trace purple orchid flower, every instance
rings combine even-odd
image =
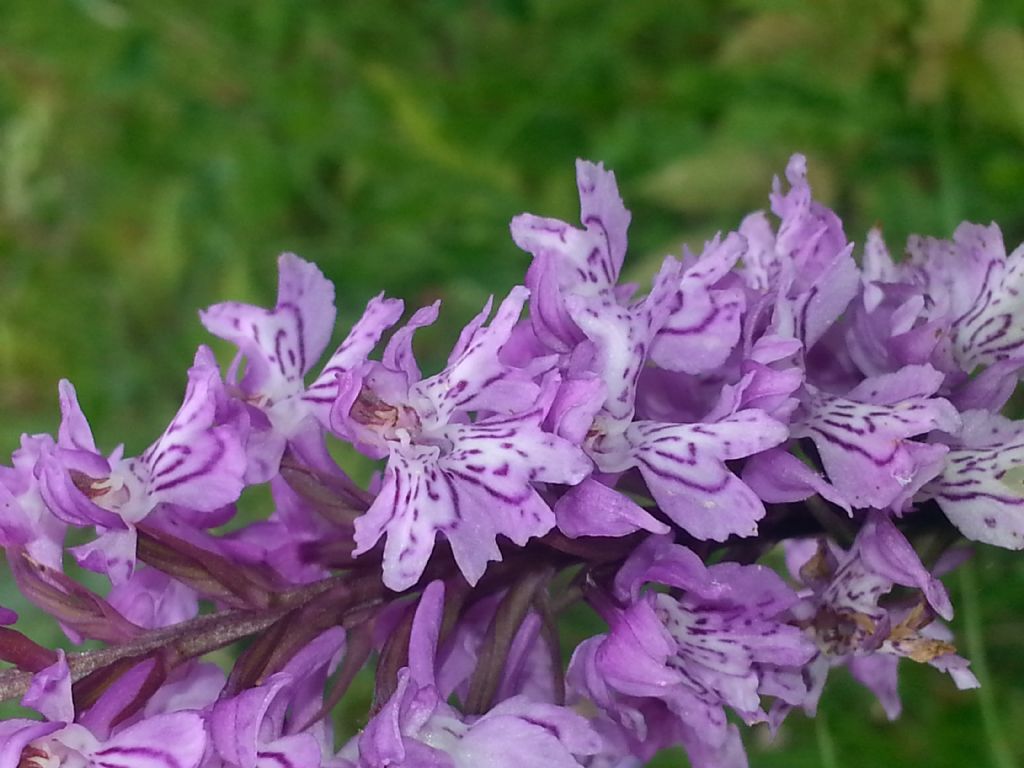
[[[37,710],[46,718],[46,722],[27,720],[9,720],[0,724],[0,768],[49,768],[54,765],[72,768],[127,766],[134,768],[199,768],[208,740],[203,719],[197,712],[182,711],[159,714],[134,721],[121,727],[92,718],[95,723],[90,727],[76,721],[71,692],[71,678],[63,653],[59,652],[58,661],[35,676],[22,704]],[[101,701],[93,710],[105,710]]]
[[[791,572],[809,587],[794,612],[813,634],[820,651],[807,667],[811,687],[802,705],[809,714],[813,714],[830,666],[847,663],[856,678],[876,694],[891,719],[898,715],[900,708],[896,685],[897,661],[901,658],[910,658],[948,672],[959,689],[972,688],[979,685],[964,658],[957,656],[945,630],[933,621],[936,615],[949,621],[954,612],[944,585],[922,565],[911,545],[884,514],[872,512],[849,552],[821,542],[796,542],[788,546],[787,559]],[[917,590],[921,600],[883,605],[880,601],[897,585]]]
[[[815,652],[802,631],[787,622],[787,613],[799,599],[774,573],[763,567],[725,563],[707,568],[691,550],[673,543],[666,537],[651,537],[636,549],[616,576],[614,597],[602,609],[611,631],[584,641],[573,654],[568,677],[578,694],[590,700],[620,728],[636,754],[646,754],[678,742],[709,753],[725,749],[733,737],[724,712],[729,707],[748,723],[767,720],[759,698],[764,694],[785,697],[801,694],[778,684],[787,671],[797,674]],[[678,590],[676,595],[643,590],[647,583],[665,584]]]
[[[278,259],[279,277],[277,304],[273,310],[232,302],[215,305],[199,314],[208,331],[237,345],[239,352],[228,373],[229,385],[250,413],[250,427],[246,441],[247,483],[265,482],[276,475],[285,447],[290,443],[312,457],[323,457],[322,438],[316,412],[322,411],[323,421],[337,394],[337,375],[360,364],[382,335],[401,316],[402,302],[378,296],[370,302],[363,317],[335,353],[316,382],[307,389],[304,379],[325,351],[333,332],[335,320],[334,288],[316,266],[288,252]],[[244,360],[244,374],[239,375]]]
[[[123,458],[121,446],[106,458],[98,452],[89,425],[79,406],[73,386],[65,380],[60,384],[62,421],[56,449],[43,453],[38,466],[41,495],[53,515],[75,526],[95,525],[101,534],[95,541],[72,550],[82,566],[108,575],[115,584],[123,583],[132,573],[135,562],[136,526],[159,505],[173,505],[186,515],[200,519],[236,501],[244,485],[245,459],[236,424],[220,420],[224,415],[220,377],[209,350],[201,347],[189,372],[189,384],[181,408],[162,435],[138,458]]]
[[[589,474],[592,465],[576,445],[541,428],[556,382],[549,376],[544,387],[534,382],[531,372],[505,365],[498,356],[526,300],[526,289],[516,289],[503,301],[490,325],[483,327],[489,306],[465,329],[443,372],[421,380],[411,352],[411,333],[396,334],[386,349],[383,362],[368,364],[353,395],[341,394],[330,419],[336,433],[353,435],[359,445],[389,458],[380,490],[369,510],[355,521],[356,555],[371,549],[385,533],[384,584],[395,590],[407,589],[418,580],[432,551],[437,533],[444,535],[465,578],[475,585],[489,561],[502,559],[494,539],[501,533],[520,546],[554,527],[555,516],[534,485],[538,483],[576,484]],[[413,317],[412,328],[432,320],[436,310],[429,309]]]

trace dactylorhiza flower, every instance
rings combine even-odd
[[[371,455],[388,458],[381,487],[373,504],[355,523],[356,555],[369,550],[386,534],[383,569],[384,584],[397,591],[412,586],[423,573],[437,534],[442,532],[463,575],[471,585],[480,579],[489,561],[502,559],[495,538],[501,533],[519,546],[555,527],[554,513],[538,492],[536,483],[576,484],[590,473],[591,463],[576,445],[541,428],[558,381],[543,359],[531,369],[504,364],[499,355],[520,315],[528,291],[518,287],[503,301],[489,325],[483,325],[490,311],[490,304],[465,328],[443,371],[423,379],[411,351],[412,331],[436,318],[437,306],[422,309],[390,341],[380,362],[369,362],[347,378],[332,411],[330,425],[335,433],[348,438]]]
[[[802,706],[813,714],[830,666],[848,664],[853,675],[876,694],[890,718],[898,716],[901,707],[897,689],[897,661],[906,657],[948,672],[959,689],[979,686],[965,659],[957,655],[945,628],[934,622],[937,616],[949,621],[954,612],[944,585],[924,567],[909,542],[883,514],[873,513],[865,523],[849,552],[823,540],[792,542],[787,547],[787,560],[793,573],[807,585],[800,602],[793,611],[815,639],[820,652],[808,666],[809,694]],[[918,595],[910,600],[882,602],[895,585],[914,590]],[[785,702],[775,714],[779,716],[793,702]]]
[[[198,712],[186,710],[167,711],[119,722],[117,716],[124,703],[116,689],[104,695],[81,717],[77,717],[72,699],[71,675],[63,653],[59,652],[58,662],[36,674],[22,704],[43,714],[45,721],[17,719],[0,722],[0,768],[85,768],[129,765],[133,768],[198,768],[207,748],[207,734],[203,718]]]
[[[246,482],[260,483],[276,476],[285,448],[290,444],[300,450],[306,459],[323,461],[322,432],[315,414],[328,409],[337,396],[336,376],[361,364],[385,331],[401,317],[403,302],[378,296],[370,302],[363,317],[332,356],[318,379],[307,388],[304,379],[326,350],[335,326],[334,287],[316,266],[291,254],[283,254],[278,260],[279,280],[277,303],[273,310],[234,302],[218,303],[199,314],[208,331],[236,345],[239,351],[228,372],[228,388],[244,406],[250,420],[246,441]]]
[[[339,754],[340,768],[391,768],[429,766],[440,768],[578,768],[587,757],[600,751],[600,739],[583,717],[567,708],[514,696],[501,702],[480,717],[466,717],[449,705],[439,693],[436,675],[436,649],[442,621],[445,591],[442,582],[432,582],[423,592],[412,625],[408,666],[400,669],[395,691],[362,733]]]
[[[218,370],[209,350],[201,347],[189,372],[189,383],[182,406],[162,435],[139,457],[125,459],[120,446],[107,458],[98,452],[89,425],[78,404],[74,387],[65,380],[60,385],[62,420],[56,448],[42,451],[34,473],[40,478],[40,493],[50,512],[68,524],[80,527],[94,526],[100,534],[95,540],[72,550],[81,566],[108,575],[116,585],[126,581],[134,569],[136,557],[136,526],[160,505],[173,515],[204,526],[220,525],[226,519],[217,513],[237,500],[244,486],[245,459],[237,425],[227,407]]]
[[[562,428],[565,435],[580,439],[599,471],[614,476],[636,467],[661,510],[687,532],[701,539],[723,540],[730,535],[752,536],[765,509],[760,500],[725,464],[784,442],[787,428],[759,409],[721,403],[709,420],[693,423],[635,418],[637,387],[649,364],[691,374],[712,371],[728,358],[739,337],[744,294],[728,274],[745,250],[739,235],[711,242],[699,259],[687,254],[687,265],[667,257],[646,298],[631,302],[633,287],[617,285],[630,217],[619,196],[613,174],[583,161],[576,165],[584,231],[560,221],[524,215],[512,220],[512,234],[518,245],[534,255],[526,283],[535,291],[531,299],[531,329],[542,350],[563,354],[563,377],[570,383],[591,380],[597,384],[566,404],[556,403],[572,416]],[[656,522],[634,509],[632,530],[662,531]],[[593,530],[574,524],[572,534],[607,535],[611,532],[596,519]]]
[[[724,756],[736,753],[736,730],[726,719],[727,707],[749,724],[767,719],[760,696],[775,696],[794,705],[806,696],[800,670],[815,654],[814,646],[787,615],[799,598],[778,576],[763,566],[727,563],[706,567],[695,553],[662,537],[650,537],[634,551],[616,576],[613,593],[604,600],[601,611],[609,625],[609,633],[585,640],[575,651],[569,667],[569,679],[578,694],[593,703],[622,734],[632,753],[648,759],[660,748],[682,743],[698,765],[729,765]],[[644,588],[656,583],[673,588],[665,593]]]

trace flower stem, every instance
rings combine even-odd
[[[980,687],[977,691],[977,698],[981,714],[992,765],[996,768],[1017,768],[1017,763],[1007,739],[998,711],[993,680],[989,672],[984,644],[984,634],[980,606],[976,563],[973,559],[960,567],[960,579],[966,651],[971,661],[972,670],[980,683]]]

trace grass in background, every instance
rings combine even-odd
[[[0,31],[0,434],[7,452],[23,431],[53,431],[57,426],[56,379],[72,378],[102,446],[143,449],[175,412],[195,345],[207,342],[195,309],[226,299],[272,302],[277,252],[291,249],[317,262],[337,285],[342,330],[382,288],[413,306],[443,298],[443,320],[418,339],[424,358],[440,362],[456,332],[491,293],[503,294],[520,279],[529,259],[508,238],[507,220],[523,210],[575,219],[577,212],[572,161],[578,156],[601,160],[616,171],[633,218],[629,267],[633,277],[650,273],[663,254],[735,225],[749,209],[766,206],[770,180],[794,150],[808,153],[816,193],[840,212],[854,241],[879,222],[895,251],[911,231],[947,236],[960,218],[1000,222],[1011,248],[1024,237],[1024,11],[1015,0],[824,0],[812,4],[782,0],[640,0],[602,10],[585,1],[305,3],[131,3],[112,0],[36,0],[5,5]],[[991,677],[986,695],[960,694],[937,672],[904,666],[905,715],[889,725],[866,693],[851,684],[829,686],[820,726],[794,715],[774,746],[749,738],[754,766],[1008,764],[1023,754],[1024,665],[1018,646],[1024,625],[1024,567],[1016,554],[985,551],[957,606],[977,620]],[[1005,739],[997,754],[989,746],[993,714]],[[954,625],[963,644],[969,633],[960,616]]]

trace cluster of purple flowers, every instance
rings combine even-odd
[[[795,156],[771,194],[771,213],[753,213],[733,232],[663,262],[648,292],[620,281],[630,219],[610,171],[585,161],[577,164],[582,226],[526,214],[512,220],[512,238],[532,259],[524,281],[493,309],[490,301],[462,331],[442,371],[424,376],[413,353],[413,335],[438,317],[438,304],[416,310],[403,325],[403,302],[379,295],[316,374],[335,328],[334,288],[315,266],[289,253],[280,258],[277,304],[271,309],[225,302],[200,313],[204,327],[239,350],[224,374],[206,346],[196,352],[182,406],[161,436],[139,457],[98,449],[70,382],[61,382],[58,436],[27,435],[0,474],[0,543],[21,593],[57,621],[71,642],[99,641],[99,648],[71,653],[43,647],[18,630],[14,612],[0,608],[0,698],[18,698],[42,717],[0,721],[0,768],[290,768],[639,766],[665,747],[682,745],[696,767],[746,766],[739,724],[778,726],[794,707],[813,714],[830,668],[843,665],[878,697],[889,717],[898,715],[897,665],[904,658],[945,671],[959,689],[978,685],[943,623],[954,612],[939,576],[963,562],[962,538],[1014,549],[1024,548],[1024,423],[1001,415],[1024,366],[1024,249],[1007,255],[997,226],[961,225],[950,240],[911,238],[905,260],[892,260],[879,232],[870,232],[858,262],[836,214],[811,198],[802,156]],[[335,740],[331,714],[365,665],[376,668],[374,701],[358,734],[343,745]],[[608,627],[561,658],[559,616],[577,602],[590,606]],[[339,440],[383,464],[368,489],[352,481],[330,452]],[[246,487],[268,483],[274,506],[265,518],[225,530]],[[110,581],[103,595],[74,578],[73,563]],[[238,644],[232,666],[216,665],[206,655]]]

